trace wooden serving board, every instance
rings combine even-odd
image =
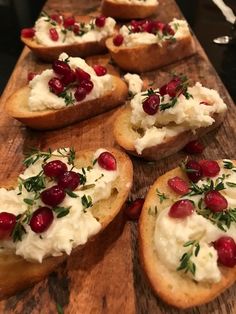
[[[43,281],[33,287],[6,300],[0,301],[0,313],[57,313],[59,307],[66,313],[76,314],[99,313],[163,313],[167,314],[188,313],[223,313],[231,314],[236,313],[236,289],[234,285],[213,302],[203,306],[184,311],[177,310],[163,303],[159,298],[154,296],[143,274],[138,258],[137,223],[126,222],[122,214],[94,241],[90,243],[75,256],[70,257],[60,268]],[[40,62],[33,57],[29,50],[25,48],[17,64],[9,82],[1,98],[0,117],[0,181],[8,179],[14,179],[22,169],[23,152],[29,147],[36,147],[41,149],[74,146],[76,150],[83,148],[95,148],[104,146],[115,145],[111,132],[115,111],[110,112],[56,131],[44,132],[32,131],[6,115],[4,111],[4,104],[8,96],[20,87],[26,84],[28,71],[38,72],[49,66]],[[171,72],[184,73],[194,82],[199,81],[211,88],[217,89],[228,106],[228,114],[222,126],[217,130],[206,136],[203,140],[207,148],[199,158],[235,158],[236,148],[235,144],[236,132],[236,109],[226,90],[206,56],[197,40],[197,54],[191,57],[156,71],[151,72],[141,75],[144,79],[154,83],[154,87],[160,86],[170,78]],[[144,197],[149,187],[157,177],[172,168],[176,167],[185,155],[181,152],[161,161],[150,163],[132,157],[134,168],[134,184],[130,198]],[[58,11],[76,14],[93,14],[99,10],[100,0],[49,0],[44,8],[48,13]],[[160,0],[158,19],[168,22],[174,17],[182,17],[181,13],[173,0]],[[105,57],[97,58],[106,63],[109,58]]]

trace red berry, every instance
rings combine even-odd
[[[99,16],[101,17],[97,17],[95,20],[95,22],[96,26],[102,28],[100,27],[104,27],[106,21],[106,17],[104,16]]]
[[[37,74],[36,72],[28,72],[27,77],[28,82],[32,80]]]
[[[205,148],[203,144],[199,141],[198,140],[194,140],[190,142],[184,147],[184,151],[189,154],[198,154],[202,153]]]
[[[21,36],[25,38],[33,38],[35,34],[35,30],[32,28],[25,28],[21,30]]]
[[[13,214],[6,212],[1,212],[0,215],[0,240],[2,240],[8,238],[11,234],[15,226],[16,222],[16,216]]]
[[[61,77],[61,80],[64,85],[65,86],[69,85],[69,84],[74,82],[76,80],[76,76],[74,71],[73,70],[69,70],[71,71],[67,74]]]
[[[202,160],[198,162],[201,166],[203,173],[204,176],[209,177],[214,177],[218,175],[220,171],[220,167],[216,161],[212,160]]]
[[[101,65],[94,65],[93,68],[97,76],[104,76],[107,72],[107,71],[106,67],[105,67]]]
[[[170,188],[178,194],[180,195],[184,195],[184,194],[188,193],[189,189],[189,187],[188,183],[181,178],[177,176],[168,180],[168,184]]]
[[[78,81],[89,80],[90,80],[90,74],[86,72],[82,69],[78,67],[75,69],[75,73]]]
[[[123,42],[124,38],[121,34],[116,35],[113,39],[113,44],[116,46],[121,46]]]
[[[188,177],[191,181],[195,183],[199,181],[203,176],[201,165],[196,161],[192,160],[190,160],[186,163],[185,167],[186,169],[186,173]]]
[[[69,65],[64,61],[59,60],[55,60],[52,65],[52,68],[55,73],[59,75],[68,75],[71,71],[71,69]]]
[[[63,189],[68,189],[72,191],[76,189],[79,186],[80,182],[80,175],[77,173],[73,171],[65,171],[58,179],[58,186]]]
[[[61,80],[55,77],[55,78],[50,79],[50,81],[48,83],[50,91],[55,94],[58,95],[63,92],[64,88],[64,86],[61,81]]]
[[[160,31],[162,31],[165,26],[166,25],[162,22],[158,21],[155,22],[156,26],[156,29]]]
[[[214,242],[214,247],[217,251],[218,255],[218,262],[223,265],[227,267],[234,267],[236,264],[236,245],[234,239],[230,237],[226,236],[223,236]]]
[[[58,41],[59,37],[57,30],[54,28],[50,28],[49,31],[49,35],[52,41]]]
[[[124,211],[127,217],[131,220],[137,220],[139,217],[141,213],[142,208],[144,203],[144,199],[142,198],[137,198],[137,199],[130,204],[129,204],[125,207]]]
[[[167,84],[166,88],[166,92],[170,97],[174,97],[178,94],[177,93],[179,94],[180,92],[179,88],[181,81],[179,78],[175,78],[173,79],[168,83]]]
[[[175,32],[171,27],[169,24],[166,24],[163,28],[162,30],[165,35],[169,35],[173,36],[175,33]]]
[[[51,19],[59,24],[63,23],[62,22],[62,17],[58,14],[54,14],[50,15],[50,17]]]
[[[44,174],[49,177],[53,177],[54,178],[58,177],[63,174],[63,173],[67,171],[67,165],[63,162],[59,160],[54,160],[45,164],[43,167]]]
[[[80,86],[84,88],[85,89],[87,94],[89,94],[92,90],[94,86],[93,82],[90,80],[85,80],[87,81],[82,81],[80,84]]]
[[[130,24],[132,32],[135,33],[141,32],[142,30],[142,26],[140,21],[132,20]]]
[[[30,220],[29,226],[30,225],[32,231],[36,233],[40,233],[44,232],[49,228],[52,223],[54,218],[53,213],[51,209],[47,207],[39,207],[33,214]]]
[[[186,199],[182,199],[174,203],[171,207],[169,211],[168,215],[173,218],[186,218],[186,217],[191,215],[194,211],[194,206],[192,202],[190,200]]]
[[[204,201],[207,208],[208,208],[213,212],[221,212],[227,209],[228,205],[227,199],[218,191],[214,190],[211,190],[206,193],[204,197]]]
[[[116,160],[114,156],[110,153],[108,152],[104,152],[100,154],[98,158],[98,163],[100,167],[106,170],[116,170],[117,166],[116,164]]]
[[[72,27],[72,29],[75,35],[79,35],[80,31],[80,26],[78,24],[74,24]]]
[[[82,101],[84,98],[85,100],[85,98],[87,94],[87,92],[85,88],[81,86],[78,86],[76,89],[76,90],[74,94],[75,99],[78,101]]]
[[[163,96],[167,94],[167,84],[166,84],[162,86],[159,90],[160,95]]]
[[[52,187],[45,190],[41,193],[41,199],[45,204],[53,207],[59,205],[64,199],[66,195],[63,189],[62,189],[57,185],[53,186]]]
[[[155,115],[158,110],[160,102],[160,98],[159,95],[155,94],[152,94],[154,95],[150,95],[145,101],[144,99],[143,106],[143,110],[149,115]]]
[[[153,22],[151,21],[146,20],[145,23],[142,24],[142,31],[145,32],[152,33],[155,28],[155,26]]]
[[[72,16],[64,18],[63,24],[65,28],[69,28],[73,26],[75,23],[75,18]]]

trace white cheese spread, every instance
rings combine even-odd
[[[171,270],[176,270],[180,263],[180,259],[184,253],[189,249],[183,246],[186,242],[198,239],[200,246],[199,253],[197,257],[193,255],[191,259],[196,266],[196,271],[194,277],[189,273],[187,274],[191,277],[200,282],[219,282],[221,278],[221,273],[217,263],[218,254],[211,243],[223,236],[231,236],[236,242],[236,224],[232,222],[230,228],[225,232],[212,223],[207,219],[195,212],[191,215],[183,219],[170,218],[168,214],[170,208],[168,207],[159,214],[156,221],[154,238],[155,250],[162,263]],[[236,208],[236,188],[226,186],[226,189],[220,192],[224,195],[228,202],[228,207],[232,208]],[[230,170],[224,169],[222,164],[221,173],[213,179],[214,181],[224,173],[229,175],[225,181],[232,182],[236,182],[236,173]],[[198,201],[203,196],[199,195],[183,197],[193,201],[197,209],[198,206]],[[205,179],[196,183],[200,187],[208,182]]]
[[[77,43],[84,43],[89,42],[100,41],[104,38],[106,38],[113,35],[114,29],[116,23],[114,19],[108,16],[105,21],[105,25],[102,27],[97,27],[95,23],[95,19],[91,20],[90,24],[94,25],[92,28],[85,32],[81,35],[76,35],[72,30],[68,29],[65,30],[63,26],[56,23],[53,25],[49,22],[47,17],[40,17],[35,24],[35,38],[36,42],[42,45],[51,47],[54,46],[60,46],[69,45]],[[58,40],[54,41],[50,38],[49,33],[49,28],[55,28],[58,34]],[[81,26],[78,22],[74,24],[77,25],[81,28]],[[83,28],[86,29],[86,26]]]
[[[53,70],[49,69],[44,71],[40,74],[35,76],[29,83],[30,91],[28,103],[29,109],[32,111],[40,111],[48,109],[59,109],[63,108],[67,106],[64,98],[58,96],[51,92],[48,85],[49,80],[57,76]],[[60,60],[67,60],[69,65],[73,70],[78,67],[90,74],[91,78],[90,78],[94,85],[92,90],[83,100],[79,102],[74,100],[74,103],[80,103],[102,97],[106,92],[113,89],[113,82],[111,74],[106,74],[103,76],[97,76],[93,68],[88,65],[82,58],[76,57],[71,57],[68,59],[68,55],[66,53],[62,53],[59,57]],[[73,95],[75,91],[75,86],[66,90]]]
[[[162,111],[158,110],[155,115],[149,115],[143,111],[142,103],[146,97],[146,93],[138,93],[131,101],[132,112],[130,121],[134,129],[143,129],[143,135],[136,139],[134,144],[137,151],[140,155],[145,148],[159,144],[172,137],[186,130],[191,130],[192,132],[201,127],[207,127],[213,124],[215,120],[212,116],[215,113],[221,113],[227,110],[226,104],[219,95],[217,91],[203,87],[200,83],[196,83],[193,87],[189,87],[188,92],[193,96],[187,100],[182,94],[177,98],[177,102],[173,107]],[[169,95],[165,95],[163,101],[160,103],[167,103],[170,99]],[[210,105],[201,104],[203,101]]]
[[[124,75],[125,82],[126,81],[128,83],[128,87],[129,91],[132,95],[134,95],[141,92],[143,84],[143,82],[139,75],[137,74],[132,74],[128,73]]]
[[[26,233],[22,236],[22,241],[18,241],[14,243],[11,241],[2,241],[1,247],[9,248],[13,248],[16,254],[21,256],[28,260],[32,260],[40,262],[47,256],[59,256],[63,253],[70,254],[72,249],[87,242],[90,237],[99,232],[101,228],[100,222],[95,219],[89,208],[83,210],[81,199],[83,195],[90,196],[93,204],[100,200],[109,198],[112,190],[112,184],[118,175],[118,170],[110,171],[103,169],[97,163],[90,169],[86,168],[82,169],[73,168],[73,171],[86,175],[86,185],[93,185],[86,190],[82,190],[80,185],[73,191],[78,197],[74,198],[67,195],[64,200],[59,206],[66,207],[70,207],[69,213],[65,216],[61,218],[56,218],[55,213],[53,222],[47,231],[40,234],[34,233],[31,229],[29,225],[25,224]],[[18,195],[19,189],[9,191],[3,188],[0,189],[0,193],[1,211],[5,211],[17,215],[24,213],[27,209],[28,205],[22,200],[33,197],[32,192],[28,192],[23,186],[22,195]],[[25,179],[37,175],[42,171],[42,160],[41,158],[34,164],[29,166],[19,178]],[[67,164],[69,170],[72,166],[68,164],[67,158],[54,156],[46,161],[56,160],[60,160]],[[31,211],[35,211],[40,206],[45,206],[39,197]],[[100,148],[94,155],[94,160],[105,150]],[[46,179],[48,188],[56,184],[55,181],[51,181]],[[58,155],[57,151],[52,153]]]

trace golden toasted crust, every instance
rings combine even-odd
[[[118,65],[118,66],[127,71],[138,73],[144,72],[156,69],[165,65],[175,62],[196,53],[195,42],[192,36],[184,37],[175,41],[163,41],[162,45],[154,44],[148,44],[138,45],[133,47],[115,46],[111,37],[106,40],[106,45],[113,59]]]
[[[45,259],[41,264],[36,262],[35,263],[29,262],[20,257],[15,255],[10,251],[0,254],[0,299],[5,298],[41,280],[45,277],[67,258],[67,256],[63,255],[59,257],[50,257]],[[118,178],[115,181],[112,186],[112,195],[106,200],[102,200],[95,204],[91,209],[93,214],[101,223],[102,227],[100,232],[104,230],[107,226],[116,216],[121,209],[127,197],[132,185],[133,175],[133,171],[132,164],[128,157],[123,153],[113,148],[108,148],[106,149],[115,156],[117,163],[119,174]],[[93,164],[92,163],[94,151],[82,151],[77,154],[77,158],[75,163],[77,167],[86,167]],[[81,245],[73,250],[76,255],[76,250],[81,248]]]
[[[168,187],[167,180],[177,175],[187,181],[189,180],[180,168],[175,168],[157,179],[151,187],[147,195],[139,221],[139,248],[141,263],[148,279],[155,293],[159,295],[164,301],[176,307],[184,309],[206,303],[214,299],[223,291],[234,283],[236,278],[236,267],[232,268],[220,267],[222,278],[220,282],[215,284],[198,283],[177,271],[170,271],[159,259],[154,246],[154,234],[155,224],[157,216],[150,215],[149,208],[153,208],[157,205],[158,214],[164,209],[173,204],[174,200],[177,200],[179,196]],[[156,196],[156,189],[165,194],[168,195],[169,199],[165,200],[160,204]]]
[[[30,111],[28,107],[28,101],[30,88],[26,86],[18,90],[12,95],[8,99],[5,105],[5,109],[9,115],[25,124],[26,125],[34,129],[42,129],[42,130],[59,128],[94,116],[112,109],[121,104],[124,103],[128,93],[127,85],[118,77],[112,75],[113,83],[113,89],[100,98],[83,102],[77,105],[73,105],[60,109],[55,110],[55,109],[40,111]]]
[[[122,19],[142,19],[150,16],[156,13],[156,11],[158,7],[158,2],[154,5],[143,5],[118,3],[111,0],[103,0],[101,9],[103,15],[108,16],[115,18]]]
[[[225,112],[218,114],[214,113],[213,117],[215,121],[210,127],[196,129],[195,133],[189,130],[183,132],[173,137],[167,139],[163,142],[154,146],[149,147],[144,149],[141,154],[138,154],[135,148],[134,144],[135,140],[139,138],[139,134],[136,130],[132,128],[130,121],[131,115],[131,109],[128,104],[120,109],[117,113],[116,118],[114,123],[114,127],[113,131],[115,139],[119,145],[125,149],[129,153],[136,156],[141,157],[148,160],[159,160],[165,157],[172,155],[180,150],[189,142],[196,139],[201,136],[211,131],[217,127],[221,124],[225,116]]]

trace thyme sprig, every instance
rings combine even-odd
[[[219,177],[215,182],[211,179],[208,178],[206,183],[203,183],[202,186],[198,186],[196,183],[192,182],[190,183],[189,192],[184,196],[191,196],[200,195],[212,190],[220,191],[225,189],[225,186],[223,181],[225,180],[227,176],[226,175],[222,175],[222,177]]]
[[[93,206],[92,199],[90,195],[87,195],[87,196],[84,194],[81,199],[82,207],[83,205],[83,211],[86,213],[87,212],[86,209]]]
[[[21,193],[23,185],[24,187],[27,191],[28,192],[33,192],[36,194],[40,193],[38,192],[40,191],[46,187],[45,181],[45,177],[43,171],[42,169],[38,175],[30,177],[26,179],[19,177],[19,190]]]
[[[177,268],[176,270],[178,271],[183,270],[185,274],[189,272],[194,276],[196,272],[196,267],[195,263],[193,263],[191,259],[194,255],[195,256],[197,257],[200,250],[200,245],[198,240],[192,240],[183,244],[183,247],[190,247],[188,251],[184,253],[180,259],[180,264]]]
[[[28,209],[23,213],[16,216],[16,223],[11,235],[13,239],[13,242],[22,241],[22,238],[25,233],[26,235],[26,230],[24,226],[24,224],[28,224],[31,218],[32,214],[29,206]]]
[[[223,166],[225,169],[229,169],[235,172],[236,172],[236,168],[232,162],[228,160],[223,160]]]
[[[165,193],[161,193],[158,189],[156,189],[156,193],[159,198],[159,202],[162,203],[164,202],[162,201],[169,199],[169,198]]]

